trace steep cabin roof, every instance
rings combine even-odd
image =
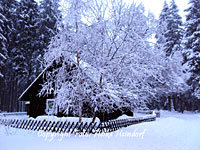
[[[52,61],[49,66],[46,67],[37,77],[28,87],[20,96],[18,99],[20,101],[31,101],[29,100],[36,98],[38,94],[42,88],[42,85],[45,81],[45,73],[54,69],[62,66],[62,63],[58,64],[55,63],[55,61]],[[80,61],[80,66],[84,71],[85,74],[95,83],[99,83],[101,72],[99,71],[94,67],[87,63],[83,61]],[[113,90],[109,90],[108,92],[110,96],[114,98],[116,101],[120,102],[120,99]],[[70,61],[74,62],[74,65],[76,61],[76,57],[70,57]],[[53,98],[53,95],[48,95],[48,98]]]
[[[37,96],[40,91],[42,89],[42,85],[44,82],[45,78],[45,74],[48,70],[49,71],[53,70],[53,68],[58,67],[60,67],[60,64],[56,64],[55,61],[52,61],[49,66],[46,67],[36,78],[19,97],[18,100],[21,101],[28,101],[33,97]],[[48,96],[51,97],[51,96],[52,95]]]
[[[21,101],[29,101],[30,99],[30,98],[29,94],[31,93],[35,94],[33,93],[37,93],[38,92],[34,90],[39,89],[40,89],[40,87],[42,88],[40,84],[41,84],[42,81],[43,83],[43,75],[46,71],[48,68],[48,67],[44,69],[37,77],[28,87],[29,88],[25,89],[25,91],[19,96],[18,100]]]

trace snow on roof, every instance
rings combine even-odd
[[[80,62],[80,66],[84,71],[87,75],[89,77],[96,83],[98,83],[98,82],[100,78],[101,73],[94,67],[87,63],[81,60]],[[32,86],[39,78],[40,77],[41,77],[44,72],[52,65],[53,61],[37,76],[37,77],[28,87],[20,96],[18,99],[19,101],[24,95]],[[75,56],[71,56],[70,58],[75,64],[76,62],[76,58]]]
[[[81,60],[80,61],[80,65],[81,69],[83,69],[87,76],[91,78],[95,83],[99,83],[98,82],[100,78],[101,73],[94,67],[87,63]],[[31,87],[38,79],[40,77],[41,77],[44,72],[52,65],[53,61],[37,76],[37,77],[28,87],[20,96],[18,99],[19,101],[23,96]],[[71,56],[70,58],[72,62],[73,61],[75,64],[76,62],[76,58],[75,56]]]
[[[29,88],[25,88],[27,89],[22,93],[18,99],[19,101],[23,96],[31,87],[39,78],[40,76],[41,78],[42,74],[52,65],[50,65],[46,67],[36,78],[28,87]]]
[[[92,80],[94,81],[92,82],[98,83],[100,80],[101,72],[94,67],[87,63],[81,60],[80,61],[80,66],[88,77]],[[32,86],[43,74],[53,63],[55,61],[52,61],[37,77],[28,87],[20,96],[18,99],[19,101],[24,95]],[[107,93],[108,94],[112,97],[118,101],[120,101],[120,99],[117,95],[119,92],[116,90],[112,90],[112,88],[108,88],[110,89],[106,89]],[[76,59],[76,57],[72,55],[70,58],[75,64],[76,62],[77,57]],[[110,87],[109,85],[108,87]],[[129,93],[130,95],[130,92]]]

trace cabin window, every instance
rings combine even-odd
[[[46,114],[51,115],[57,114],[57,107],[55,101],[55,99],[47,99],[46,102]]]

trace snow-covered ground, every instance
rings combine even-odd
[[[105,149],[113,150],[111,149],[118,150],[133,150],[131,149],[138,150],[200,150],[200,114],[187,112],[185,114],[181,114],[176,112],[171,112],[161,111],[161,118],[157,118],[157,120],[152,122],[148,122],[142,123],[135,125],[130,126],[114,132],[105,134],[87,135],[62,135],[58,134],[50,135],[49,133],[29,131],[4,127],[5,126],[0,126],[0,150],[52,150],[65,150],[69,149],[78,150],[107,150]]]

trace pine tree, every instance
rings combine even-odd
[[[37,57],[39,56],[40,52],[40,46],[41,44],[39,38],[40,34],[39,25],[40,20],[39,17],[39,8],[37,3],[33,0],[21,0],[20,4],[16,11],[16,22],[15,45],[16,45],[14,50],[13,51],[14,60],[16,63],[15,69],[18,73],[18,75],[23,76],[25,75],[29,84],[36,76],[37,71],[38,73],[38,66]]]
[[[1,52],[0,54],[0,78],[4,77],[3,68],[4,66],[5,68],[5,63],[3,62],[7,59]]]
[[[49,44],[50,41],[53,36],[58,32],[59,28],[58,22],[60,22],[61,18],[61,11],[59,9],[59,1],[61,0],[42,0],[41,3],[40,8],[41,26],[40,28],[41,32],[40,40],[41,42],[41,49],[46,49]]]
[[[167,24],[166,41],[165,47],[166,55],[168,56],[173,55],[176,51],[180,51],[181,49],[181,43],[183,35],[182,20],[181,16],[178,13],[179,11],[177,6],[174,0],[172,0],[170,4],[169,11],[169,17],[167,19]]]
[[[6,66],[5,61],[4,62],[1,60],[5,60],[6,57],[8,61],[9,60],[10,54],[12,47],[12,37],[14,29],[14,22],[13,24],[14,12],[15,10],[17,5],[17,1],[13,0],[4,0],[0,1],[0,44],[1,64],[4,64],[2,65]],[[3,71],[3,68],[0,69]],[[7,72],[8,74],[8,71]]]
[[[174,52],[181,50],[181,42],[183,34],[182,23],[182,19],[178,13],[179,10],[178,9],[177,5],[176,5],[174,0],[172,0],[170,4],[170,7],[165,0],[164,5],[162,11],[159,17],[159,21],[158,23],[156,37],[158,46],[164,50],[167,56],[173,55]]]
[[[12,67],[11,54],[13,46],[13,35],[14,29],[15,31],[14,24],[15,12],[18,2],[15,0],[3,0],[1,1],[0,2],[0,39],[1,37],[0,46],[0,53],[4,56],[6,57],[6,61],[2,62],[4,63],[4,68],[2,68],[3,73],[4,71],[4,76],[8,83],[11,78],[13,71],[12,72]],[[4,59],[5,61],[5,58]]]
[[[171,0],[169,7],[166,1],[164,2],[164,6],[159,18],[159,23],[157,31],[157,45],[159,46],[158,48],[164,51],[166,56],[169,56],[173,59],[171,59],[175,65],[172,65],[171,67],[179,69],[180,72],[178,73],[182,74],[182,78],[184,79],[184,75],[182,69],[182,65],[180,65],[182,60],[182,55],[180,54],[182,50],[182,40],[183,34],[182,19],[178,13],[179,11],[177,6],[174,0]],[[169,94],[164,101],[164,103],[168,104],[168,109],[171,110],[172,105],[173,107],[173,102],[170,97],[171,97],[172,92],[170,93],[169,91],[168,95]],[[178,81],[174,81],[170,83],[170,86],[173,86],[171,85],[175,83]],[[175,92],[182,92],[185,90],[178,90]]]
[[[184,43],[185,49],[184,53],[185,59],[185,63],[187,63],[189,67],[189,71],[191,72],[191,76],[189,80],[189,84],[191,84],[193,88],[193,93],[199,100],[200,98],[200,4],[199,0],[190,0],[189,5],[190,3],[190,7],[186,10],[185,11],[189,13],[186,16],[186,21],[185,26],[186,30],[184,36]]]
[[[5,66],[4,61],[6,59],[7,53],[7,46],[6,48],[7,43],[7,39],[4,34],[5,34],[4,31],[6,28],[6,24],[5,24],[7,20],[3,13],[3,7],[1,3],[0,4],[0,77],[1,77],[5,76],[3,74],[3,66]]]
[[[2,71],[4,76],[0,81],[1,86],[0,90],[1,104],[1,109],[5,111],[16,111],[17,107],[17,91],[15,71],[13,70],[13,66],[15,63],[12,59],[12,51],[15,46],[14,43],[15,39],[14,38],[15,24],[14,22],[16,9],[18,4],[18,0],[1,0],[0,3],[0,27],[1,45],[0,51],[1,59],[0,57],[1,63],[3,58],[3,66],[1,69],[1,73]]]
[[[166,0],[164,2],[163,8],[160,14],[157,27],[156,36],[155,36],[157,40],[157,45],[160,47],[165,44],[166,40],[165,35],[167,31],[167,20],[169,17],[169,7],[166,1]]]

